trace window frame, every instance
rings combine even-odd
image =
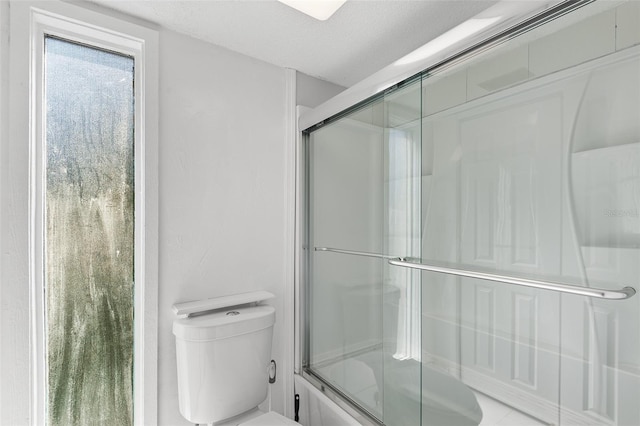
[[[134,136],[135,200],[134,318],[133,412],[135,425],[152,424],[157,423],[157,355],[158,209],[157,188],[158,142],[158,36],[157,31],[79,7],[55,1],[25,5],[12,2],[11,7],[22,8],[22,19],[27,18],[29,24],[22,26],[13,18],[11,28],[30,28],[29,89],[29,219],[30,344],[31,396],[30,400],[31,424],[37,425],[46,424],[47,386],[46,356],[45,352],[44,267],[45,174],[46,170],[44,82],[44,44],[46,36],[53,36],[94,47],[120,53],[134,58],[135,103]]]

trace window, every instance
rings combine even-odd
[[[65,425],[94,423],[128,425],[133,423],[133,390],[134,250],[135,187],[134,166],[134,58],[53,37],[46,36],[44,41],[45,189],[45,270],[44,291],[47,392],[47,422],[52,425]]]
[[[28,214],[24,214],[28,232],[29,302],[17,307],[30,313],[28,346],[18,346],[31,368],[29,409],[32,424],[156,424],[157,396],[157,87],[158,81],[157,32],[70,4],[55,1],[37,3],[19,2],[11,3],[11,123],[10,149],[17,158],[30,158],[29,179],[11,191],[29,193]],[[19,405],[17,413],[24,413],[24,391],[12,396],[7,391],[11,385],[22,386],[17,379],[3,377],[2,391]],[[20,322],[12,339],[19,341],[27,340]],[[24,286],[18,278],[7,285]]]

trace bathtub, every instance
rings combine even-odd
[[[322,377],[337,385],[360,405],[378,417],[382,416],[382,409],[386,421],[393,425],[413,426],[420,423],[421,419],[429,424],[439,425],[476,426],[482,421],[483,412],[474,392],[459,380],[435,366],[420,363],[414,360],[388,361],[385,366],[378,350],[360,354],[352,358],[342,359],[316,370]],[[322,392],[307,381],[306,377],[300,377],[312,391],[330,402],[332,407],[360,421],[354,424],[375,424],[338,398],[332,398],[332,389]],[[327,426],[352,423],[338,422],[328,417],[318,409],[320,416],[309,424]],[[379,384],[385,382],[385,388],[381,390]],[[379,399],[380,394],[384,394],[384,402]],[[308,379],[312,381],[316,379],[312,376]],[[322,405],[322,411],[327,409]],[[315,413],[309,413],[312,418]]]
[[[355,420],[359,415],[355,412],[351,415],[328,397],[326,394],[319,390],[304,377],[296,374],[294,378],[295,389],[295,393],[299,395],[299,424],[306,426],[358,426],[369,423],[365,419]]]

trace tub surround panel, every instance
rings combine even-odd
[[[630,1],[597,13],[583,9],[574,12],[575,18],[569,22],[561,25],[558,21],[552,22],[542,29],[546,33],[541,37],[533,39],[534,30],[511,43],[515,46],[508,49],[497,49],[456,65],[454,69],[431,76],[423,82],[423,116],[428,116],[507,88],[572,67],[640,43],[640,2]],[[609,7],[602,3],[599,7]]]
[[[449,108],[464,103],[467,99],[467,70],[464,69],[456,73],[444,76],[437,76],[433,78],[432,84],[426,85],[424,87],[422,112],[426,116]]]
[[[615,10],[610,10],[573,25],[541,39],[531,43],[530,50],[531,72],[537,76],[551,73],[558,70],[567,68],[610,53],[615,52],[615,38],[616,34],[615,21]]]
[[[629,1],[617,8],[616,13],[616,23],[617,27],[616,40],[616,49],[620,50],[634,45],[640,43],[640,2],[636,1]]]
[[[528,79],[532,73],[529,70],[529,49],[527,45],[523,45],[500,53],[477,64],[469,67],[468,73],[468,90],[467,92],[468,100],[474,99],[500,89],[514,85]]]

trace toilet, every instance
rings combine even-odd
[[[275,308],[260,303],[275,296],[271,293],[260,291],[229,296],[176,304],[172,308],[178,318],[173,321],[173,328],[176,344],[179,408],[183,417],[192,423],[222,426],[261,426],[300,425],[275,412],[263,412],[257,407],[267,399],[270,378],[274,378],[275,372],[271,369],[271,355],[273,328],[275,321]]]

